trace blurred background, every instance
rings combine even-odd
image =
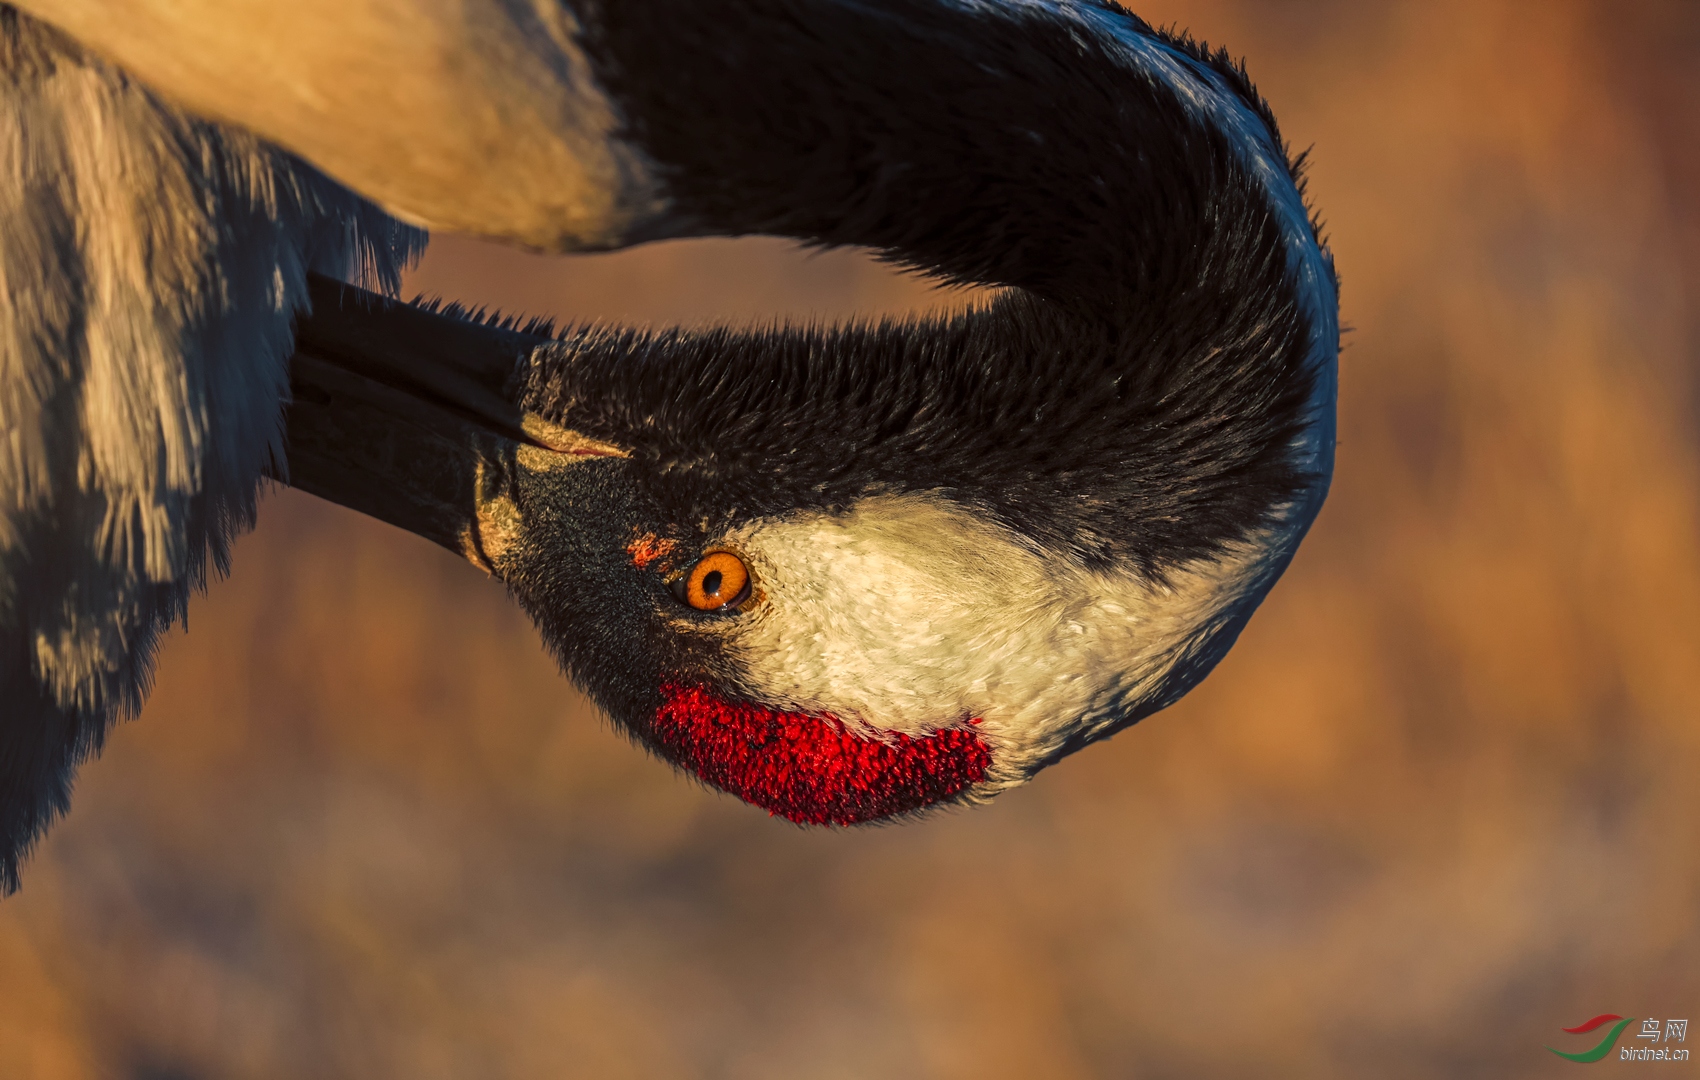
[[[1298,559],[1219,672],[1178,706],[1066,761],[990,807],[897,827],[805,832],[679,776],[624,741],[562,680],[502,588],[430,544],[291,491],[271,496],[234,566],[164,649],[152,703],[82,773],[76,802],[0,909],[0,1078],[198,1080],[203,1078],[1548,1077],[1578,1068],[1541,1048],[1583,1049],[1595,1040],[1558,1031],[1600,1013],[1700,1020],[1700,76],[1700,7],[1691,2],[1158,0],[1139,10],[1244,55],[1296,147],[1313,146],[1310,193],[1328,222],[1344,285],[1340,463],[1332,498]],[[604,256],[548,260],[440,236],[409,289],[563,318],[697,323],[916,311],[964,303],[850,253],[807,254],[774,240],[681,243]]]

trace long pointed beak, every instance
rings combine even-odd
[[[421,310],[315,274],[309,283],[312,313],[299,320],[291,374],[292,401],[287,414],[288,484],[420,535],[492,569],[484,548],[492,512],[518,468],[535,468],[557,455],[622,454],[617,448],[592,443],[526,415],[517,403],[519,375],[532,350],[551,339]]]

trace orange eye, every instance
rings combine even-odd
[[[695,609],[706,611],[720,610],[743,600],[748,590],[750,577],[747,567],[736,555],[724,551],[708,553],[690,569],[684,583],[683,600]]]

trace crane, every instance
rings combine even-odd
[[[0,372],[13,446],[36,437],[43,464],[0,457],[12,498],[0,523],[7,714],[0,718],[0,885],[16,886],[17,858],[65,803],[71,772],[116,715],[139,703],[155,637],[251,513],[262,471],[445,545],[505,582],[570,676],[619,723],[665,760],[772,813],[801,823],[850,825],[985,800],[1175,701],[1215,667],[1288,563],[1324,500],[1333,466],[1338,324],[1334,266],[1269,108],[1231,58],[1103,0],[310,0],[27,0],[5,20],[12,87],[48,86],[48,67],[101,88],[105,144],[88,151],[69,98],[5,89],[40,173],[36,188],[121,231],[143,229],[176,278],[112,246],[35,243],[25,275],[7,238],[4,302],[64,316],[76,333],[11,342]],[[953,317],[757,330],[525,326],[386,298],[426,228],[463,230],[546,251],[600,250],[671,237],[772,233],[815,245],[858,245],[942,281],[997,287],[994,300]],[[77,429],[43,385],[86,403],[107,368],[128,379]],[[73,182],[45,152],[122,156]],[[112,323],[148,328],[151,351],[110,346]],[[114,279],[143,315],[98,306]]]

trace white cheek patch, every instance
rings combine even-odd
[[[1036,550],[1016,534],[938,496],[906,495],[868,497],[844,515],[813,513],[751,523],[726,539],[747,557],[765,598],[739,620],[728,645],[747,682],[740,690],[776,708],[831,714],[864,730],[921,735],[975,718],[994,756],[985,792],[1020,782],[1044,765],[1067,740],[1108,726],[1157,690],[1174,665],[1195,656],[1215,631],[1261,597],[1284,564],[1298,538],[1277,527],[1266,540],[1174,571],[1162,586],[1125,572],[1096,572]]]

